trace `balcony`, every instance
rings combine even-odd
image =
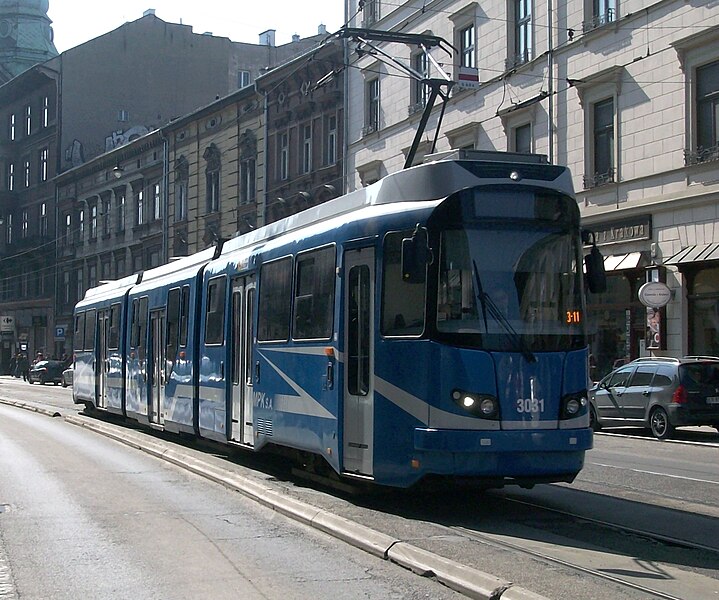
[[[584,190],[592,189],[615,182],[615,168],[609,168],[605,173],[596,173],[590,176],[586,174],[583,178]]]
[[[616,19],[616,10],[610,7],[605,13],[598,15],[594,15],[590,20],[582,22],[582,29],[583,33],[586,33],[615,21]]]
[[[688,149],[684,149],[684,154],[685,166],[689,166],[712,162],[719,160],[719,144],[711,147],[705,148],[700,147],[695,151]]]

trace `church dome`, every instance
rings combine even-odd
[[[9,13],[9,12],[22,14],[46,16],[49,9],[49,0],[0,0],[0,15]]]

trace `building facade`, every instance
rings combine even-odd
[[[57,299],[54,312],[56,327],[66,331],[55,352],[72,349],[72,310],[89,287],[158,266],[174,258],[197,252],[272,221],[334,197],[342,181],[342,80],[311,90],[317,81],[342,64],[342,47],[338,45],[321,46],[258,77],[257,84],[238,90],[141,137],[60,174],[55,180],[58,202]],[[278,129],[293,140],[288,149],[286,178],[276,176],[276,163],[267,157],[279,154]],[[270,199],[280,193],[287,197],[280,213]],[[310,149],[305,138],[295,137],[309,126]]]
[[[264,32],[260,44],[246,44],[194,33],[189,26],[163,22],[150,10],[143,17],[25,71],[0,86],[0,292],[0,373],[8,370],[11,356],[18,350],[60,355],[68,349],[66,312],[56,313],[56,303],[67,304],[82,289],[108,272],[152,265],[168,259],[170,237],[175,235],[175,226],[162,228],[144,213],[124,266],[121,255],[99,259],[92,270],[93,249],[106,249],[100,234],[94,244],[88,236],[106,198],[95,201],[96,216],[84,201],[93,199],[100,181],[66,196],[62,211],[58,205],[53,178],[156,132],[169,123],[182,123],[182,117],[243,89],[254,95],[252,84],[257,76],[316,45],[321,35],[274,47],[272,31]],[[128,208],[139,192],[137,186],[161,177],[168,178],[169,142],[161,139],[159,147],[152,147],[150,160],[144,154],[129,164],[122,153],[113,155],[128,171],[143,173],[126,191]],[[68,295],[68,283],[55,264],[55,237],[57,230],[61,260],[84,260],[83,281],[78,283],[79,272],[73,272],[72,293]],[[222,186],[231,183],[233,165],[226,163],[213,176]],[[196,140],[217,130],[217,125],[193,135]],[[237,115],[219,115],[224,122],[238,124]],[[162,184],[162,194],[173,194],[169,179]],[[229,235],[235,230],[223,222],[220,235]],[[142,198],[155,195],[156,188],[143,189]],[[70,248],[69,239],[83,244],[77,249]],[[71,209],[67,206],[72,197],[79,203]]]
[[[614,365],[647,354],[719,354],[719,71],[719,15],[711,4],[664,0],[649,3],[575,0],[557,5],[521,0],[408,2],[394,3],[370,0],[360,3],[349,0],[346,14],[357,15],[349,26],[392,32],[432,34],[448,42],[425,51],[404,43],[379,42],[379,48],[427,77],[452,81],[435,150],[466,148],[545,153],[550,161],[571,167],[584,226],[594,232],[606,259],[609,282],[607,293],[589,297],[587,315],[596,378]],[[427,86],[411,79],[360,43],[348,70],[348,188],[355,189],[403,167],[428,96]],[[666,307],[647,307],[638,300],[638,289],[648,281],[665,282],[672,294]],[[430,150],[442,107],[437,102],[418,150],[419,159]],[[649,332],[650,316],[655,326],[654,308],[659,308],[660,330]]]

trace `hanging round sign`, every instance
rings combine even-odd
[[[672,291],[665,283],[659,282],[647,282],[640,287],[638,291],[638,298],[643,305],[649,307],[660,308],[666,306],[671,299]]]

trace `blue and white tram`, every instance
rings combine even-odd
[[[296,451],[307,462],[327,466],[338,476],[405,488],[429,476],[479,480],[488,486],[574,480],[592,443],[586,394],[588,353],[584,327],[585,291],[579,216],[568,171],[537,156],[463,152],[390,175],[373,185],[225,242],[213,258],[200,252],[191,268],[172,273],[172,262],[152,285],[146,277],[129,291],[126,354],[126,415],[166,428],[192,430],[199,436],[257,451],[270,448]],[[182,316],[188,314],[186,328],[196,336],[193,344],[176,342]],[[587,261],[587,281],[602,280],[592,260]],[[174,301],[169,294],[191,285],[186,300]],[[77,308],[80,319],[94,290]],[[143,363],[139,343],[147,349]]]
[[[117,414],[124,414],[125,392],[125,340],[123,334],[126,328],[127,310],[127,296],[131,288],[140,281],[141,274],[135,274],[118,280],[105,283],[86,292],[84,299],[75,306],[73,342],[74,348],[73,396],[75,404],[85,404]]]

